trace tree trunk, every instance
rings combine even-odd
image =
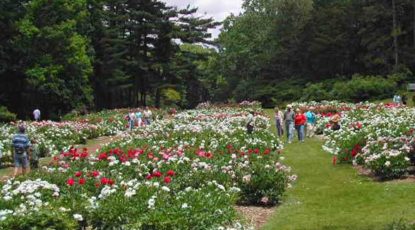
[[[395,68],[398,66],[399,62],[399,56],[398,39],[398,30],[397,23],[396,6],[396,0],[392,0],[393,19],[393,36],[394,52]]]

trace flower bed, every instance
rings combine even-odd
[[[158,121],[149,126],[124,135],[122,139],[108,145],[96,155],[83,150],[72,149],[54,157],[53,164],[27,177],[9,181],[1,187],[0,210],[0,228],[23,228],[27,226],[43,227],[48,219],[53,227],[72,228],[87,226],[98,229],[124,228],[129,229],[222,229],[229,227],[244,228],[237,222],[238,218],[233,206],[237,203],[250,204],[274,204],[278,202],[291,181],[295,180],[295,175],[290,175],[290,169],[280,162],[282,146],[279,141],[268,129],[269,119],[257,113],[255,117],[255,129],[252,135],[247,134],[245,128],[247,110],[237,108],[227,109],[222,108],[188,111],[177,114],[173,119]]]
[[[85,144],[87,139],[91,139],[102,136],[114,135],[125,129],[126,122],[124,120],[123,114],[116,114],[112,111],[99,114],[90,115],[80,118],[75,121],[53,122],[54,121],[26,122],[24,123],[26,127],[29,138],[37,140],[41,156],[57,154],[64,149],[69,147],[74,144]],[[17,126],[14,122],[9,124],[4,124],[0,126],[0,149],[3,153],[4,157],[0,160],[4,163],[12,163],[12,147],[11,142],[13,137],[17,131]],[[104,114],[110,114],[111,112],[111,116]]]
[[[407,107],[396,106],[393,104],[350,104],[345,107],[344,104],[339,104],[333,103],[333,107],[341,114],[341,129],[336,131],[331,130],[329,122],[330,117],[321,115],[318,124],[327,138],[327,140],[323,147],[326,151],[334,155],[333,163],[350,163],[362,165],[366,168],[371,170],[374,175],[382,179],[388,179],[399,178],[407,174],[409,166],[415,164],[411,160],[414,154],[415,134],[414,136],[415,120],[415,110]]]

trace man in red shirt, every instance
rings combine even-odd
[[[298,135],[298,138],[300,142],[304,142],[304,132],[306,121],[306,117],[302,112],[300,109],[296,109],[295,122],[295,127],[297,131]]]

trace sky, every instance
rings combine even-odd
[[[202,14],[206,14],[207,17],[213,17],[217,21],[221,21],[223,20],[232,13],[237,15],[241,12],[242,0],[162,0],[171,6],[176,6],[180,8],[184,8],[188,5],[198,7],[199,11],[198,12]],[[215,29],[210,31],[215,39],[220,32],[220,28]]]

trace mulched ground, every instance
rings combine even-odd
[[[251,225],[255,227],[255,229],[260,229],[269,219],[273,214],[275,211],[277,207],[276,206],[272,207],[268,207],[248,206],[236,206],[235,209],[241,214],[245,217],[245,219],[249,225]]]
[[[391,183],[397,182],[395,183],[404,182],[415,182],[415,175],[411,174],[407,176],[400,179],[388,180],[385,181],[381,179],[381,178],[374,175],[371,171],[372,170],[367,169],[360,165],[355,166],[353,167],[358,171],[360,175],[369,177],[378,182],[393,182]]]

